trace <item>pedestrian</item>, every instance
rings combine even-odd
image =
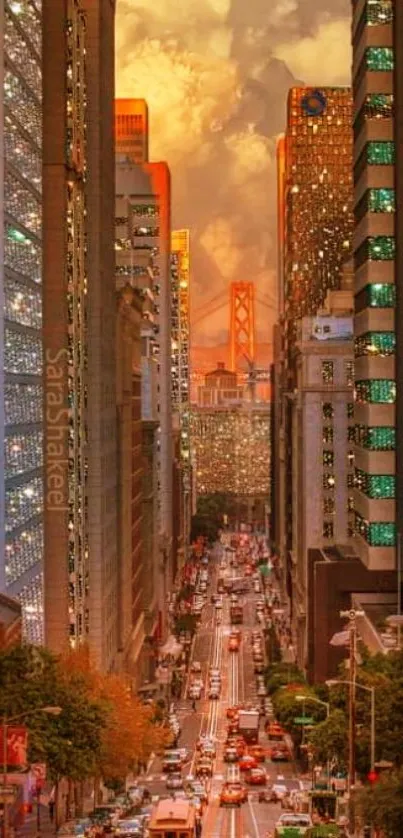
[[[48,806],[49,816],[51,822],[53,825],[54,820],[55,810],[55,801],[53,800],[49,800]]]

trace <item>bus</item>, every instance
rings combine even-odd
[[[191,802],[186,800],[163,799],[159,801],[156,807],[152,812],[148,828],[149,838],[195,838],[198,831],[196,827],[197,822],[195,809]]]

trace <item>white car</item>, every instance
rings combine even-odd
[[[175,773],[168,775],[166,782],[166,788],[172,790],[177,790],[183,788],[183,780],[181,774]]]

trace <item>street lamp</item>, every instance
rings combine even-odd
[[[375,721],[375,686],[369,686],[356,682],[355,683],[355,687],[366,691],[371,694],[371,744],[370,748],[371,752],[370,758],[371,768],[371,772],[375,772],[375,746],[376,742]],[[347,680],[332,679],[325,682],[328,687],[341,684],[346,685],[351,687],[351,681]],[[350,777],[350,785],[354,785],[355,777]]]
[[[330,703],[322,700],[314,696],[308,695],[299,694],[295,696],[295,700],[299,702],[303,702],[310,701],[317,704],[325,707],[326,711],[326,721],[329,717],[330,713]],[[326,770],[327,774],[327,778],[328,788],[330,787],[330,762],[327,758]],[[312,789],[313,787],[313,773],[312,775]]]
[[[8,838],[8,806],[6,790],[7,786],[7,739],[9,726],[19,720],[24,719],[28,716],[35,715],[39,713],[45,713],[49,715],[58,716],[62,711],[61,707],[49,705],[45,705],[44,707],[28,710],[11,717],[3,716],[2,724],[3,744],[3,787],[4,791],[3,812],[3,838]]]

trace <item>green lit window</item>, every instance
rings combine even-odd
[[[387,188],[374,188],[368,190],[367,198],[368,202],[368,211],[376,213],[391,213],[395,211],[395,190]]]
[[[365,355],[386,357],[395,353],[396,341],[395,333],[390,331],[391,332],[369,332],[356,338],[355,343],[355,351],[356,357],[366,356]]]
[[[334,418],[333,417],[334,411],[332,403],[326,402],[322,404],[322,410],[323,418],[328,419]]]
[[[386,379],[373,379],[371,380],[362,380],[356,382],[356,400],[360,403],[387,403],[394,404],[396,397],[396,384],[394,380]]]
[[[355,515],[355,532],[364,538],[370,546],[394,546],[396,542],[396,531],[395,524],[391,522],[369,522],[356,512]]]
[[[371,141],[367,143],[367,162],[371,165],[393,165],[395,162],[395,144],[391,141]]]
[[[388,119],[393,118],[394,112],[394,108],[393,106],[394,102],[392,94],[379,93],[371,93],[366,95],[365,104],[365,117],[368,119]]]
[[[393,236],[376,236],[368,238],[368,258],[375,261],[392,260],[395,256],[395,240]]]
[[[367,0],[365,11],[365,15],[366,21],[369,26],[376,25],[385,25],[393,22],[393,11],[392,0]]]
[[[328,467],[332,467],[334,463],[334,452],[331,450],[324,450],[323,453],[323,465]]]
[[[391,499],[395,497],[395,475],[376,475],[368,474],[359,469],[355,469],[355,485],[357,489],[372,499]]]
[[[392,71],[394,67],[394,53],[392,47],[375,46],[377,47],[368,47],[365,52],[366,66],[369,71],[378,71],[382,72],[387,71]]]
[[[367,295],[368,305],[371,307],[383,308],[394,307],[396,302],[396,290],[394,284],[378,283],[367,285]]]
[[[364,436],[364,440],[361,444],[370,450],[395,450],[396,440],[396,434],[395,427],[390,427],[376,426],[374,427],[367,427]]]

